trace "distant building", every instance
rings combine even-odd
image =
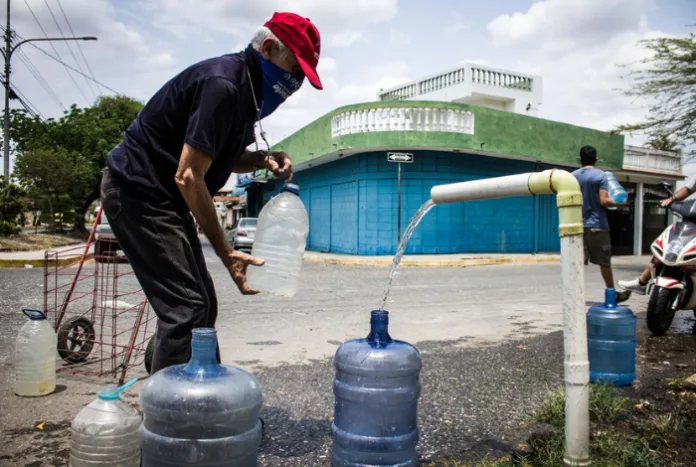
[[[542,101],[541,77],[475,65],[467,65],[380,92],[376,102],[351,105],[333,110],[272,147],[288,152],[293,158],[295,177],[310,218],[309,250],[364,255],[390,255],[395,252],[398,238],[415,212],[428,198],[433,185],[558,168],[571,171],[578,167],[579,148],[589,143],[598,149],[600,168],[613,171],[634,200],[630,207],[609,213],[614,254],[648,253],[651,240],[667,225],[667,212],[657,204],[666,196],[656,185],[660,180],[676,181],[683,179],[681,154],[624,146],[623,136],[534,117]],[[558,252],[558,214],[553,195],[480,201],[438,206],[422,221],[408,246],[408,254]],[[247,192],[247,214],[254,217],[268,199],[279,190],[279,184],[258,173],[243,178],[239,186]],[[387,160],[390,152],[409,154],[413,162],[402,163],[401,200],[400,212],[397,182],[398,164]]]

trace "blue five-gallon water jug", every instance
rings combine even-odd
[[[201,466],[211,467],[257,467],[257,451],[262,435],[259,413],[262,405],[262,397],[259,383],[254,376],[238,368],[220,365],[216,359],[217,342],[215,329],[200,328],[193,330],[192,345],[192,355],[189,363],[168,367],[151,376],[141,391],[141,403],[144,413],[144,419],[140,431],[143,467]]]
[[[590,382],[605,382],[618,386],[629,385],[635,380],[636,326],[637,318],[629,308],[616,305],[616,289],[605,289],[605,304],[592,306],[587,314],[588,348],[590,367]]]
[[[417,445],[419,437],[417,422],[417,406],[421,388],[419,378],[422,362],[418,350],[408,343],[391,339],[388,332],[388,313],[384,311],[371,311],[371,332],[367,338],[348,341],[339,347],[335,356],[336,377],[334,381],[335,409],[332,427],[333,442],[332,467],[358,467],[369,466],[392,467],[413,467],[418,465]]]
[[[610,197],[614,202],[618,203],[622,203],[626,202],[628,197],[627,193],[623,187],[616,178],[614,174],[610,172],[606,172],[608,193]]]

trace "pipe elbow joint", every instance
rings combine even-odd
[[[582,194],[579,183],[574,175],[564,170],[553,169],[531,174],[529,181],[529,190],[532,195],[547,194],[557,194],[557,206],[559,209],[559,233],[560,237],[572,235],[582,235],[583,231],[582,206]]]

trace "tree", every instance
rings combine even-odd
[[[675,141],[666,135],[655,135],[646,142],[645,146],[655,150],[668,151],[675,151],[679,148]]]
[[[25,205],[25,193],[23,189],[17,185],[12,183],[5,183],[4,176],[0,176],[0,235],[5,236],[11,235],[19,232],[18,223],[19,217],[23,212]]]
[[[28,188],[33,198],[45,200],[48,206],[50,215],[50,231],[55,231],[55,215],[60,204],[71,191],[74,186],[84,186],[89,180],[92,170],[90,163],[86,158],[77,153],[70,153],[62,148],[57,149],[37,149],[21,153],[15,164],[15,174],[22,184]]]
[[[69,197],[72,206],[73,230],[84,231],[84,219],[86,211],[93,202],[99,198],[101,177],[108,152],[121,141],[123,134],[142,108],[142,103],[131,98],[123,96],[100,97],[93,106],[88,108],[79,108],[74,105],[59,119],[48,119],[44,121],[37,117],[31,117],[21,110],[13,110],[12,117],[11,135],[17,152],[17,161],[21,161],[25,154],[35,153],[56,155],[51,152],[66,152],[72,155],[79,155],[89,164],[89,170],[80,177],[81,183],[74,182],[64,194]],[[45,189],[41,187],[40,192],[44,193]]]
[[[630,73],[634,80],[632,88],[624,92],[629,96],[650,99],[649,111],[644,121],[634,124],[621,125],[616,131],[623,132],[644,132],[655,142],[677,141],[673,148],[680,146],[692,146],[696,144],[696,36],[692,33],[686,37],[649,39],[640,42],[652,55],[641,62],[645,66]],[[692,157],[696,154],[696,148],[689,153]]]

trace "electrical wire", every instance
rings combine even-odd
[[[89,99],[87,98],[82,89],[77,82],[73,76],[69,73],[68,68],[64,62],[60,61],[64,66],[66,68],[66,72],[86,101],[90,103]],[[46,38],[50,38],[49,37],[35,14],[27,1],[28,0],[24,0],[24,2],[36,22]],[[50,45],[54,51],[57,56],[60,57],[60,53],[56,49],[54,44],[49,42]]]
[[[53,12],[48,2],[48,0],[44,0],[45,5],[46,5],[51,16],[60,33],[61,37],[66,38],[65,33],[64,35],[63,30],[58,22],[56,17]],[[65,41],[65,44],[69,51],[78,69],[82,72],[84,72],[71,46],[70,41]],[[92,86],[90,82],[85,78],[84,78],[88,88],[91,93],[96,97],[97,95]]]
[[[79,41],[75,43],[82,57],[92,79],[96,82],[95,76],[87,59],[83,51],[79,42]],[[76,35],[66,14],[64,10],[62,5],[61,0],[56,0],[59,6],[65,20],[69,28],[72,35],[76,37]],[[102,94],[100,85],[97,83],[97,89],[100,95]]]

